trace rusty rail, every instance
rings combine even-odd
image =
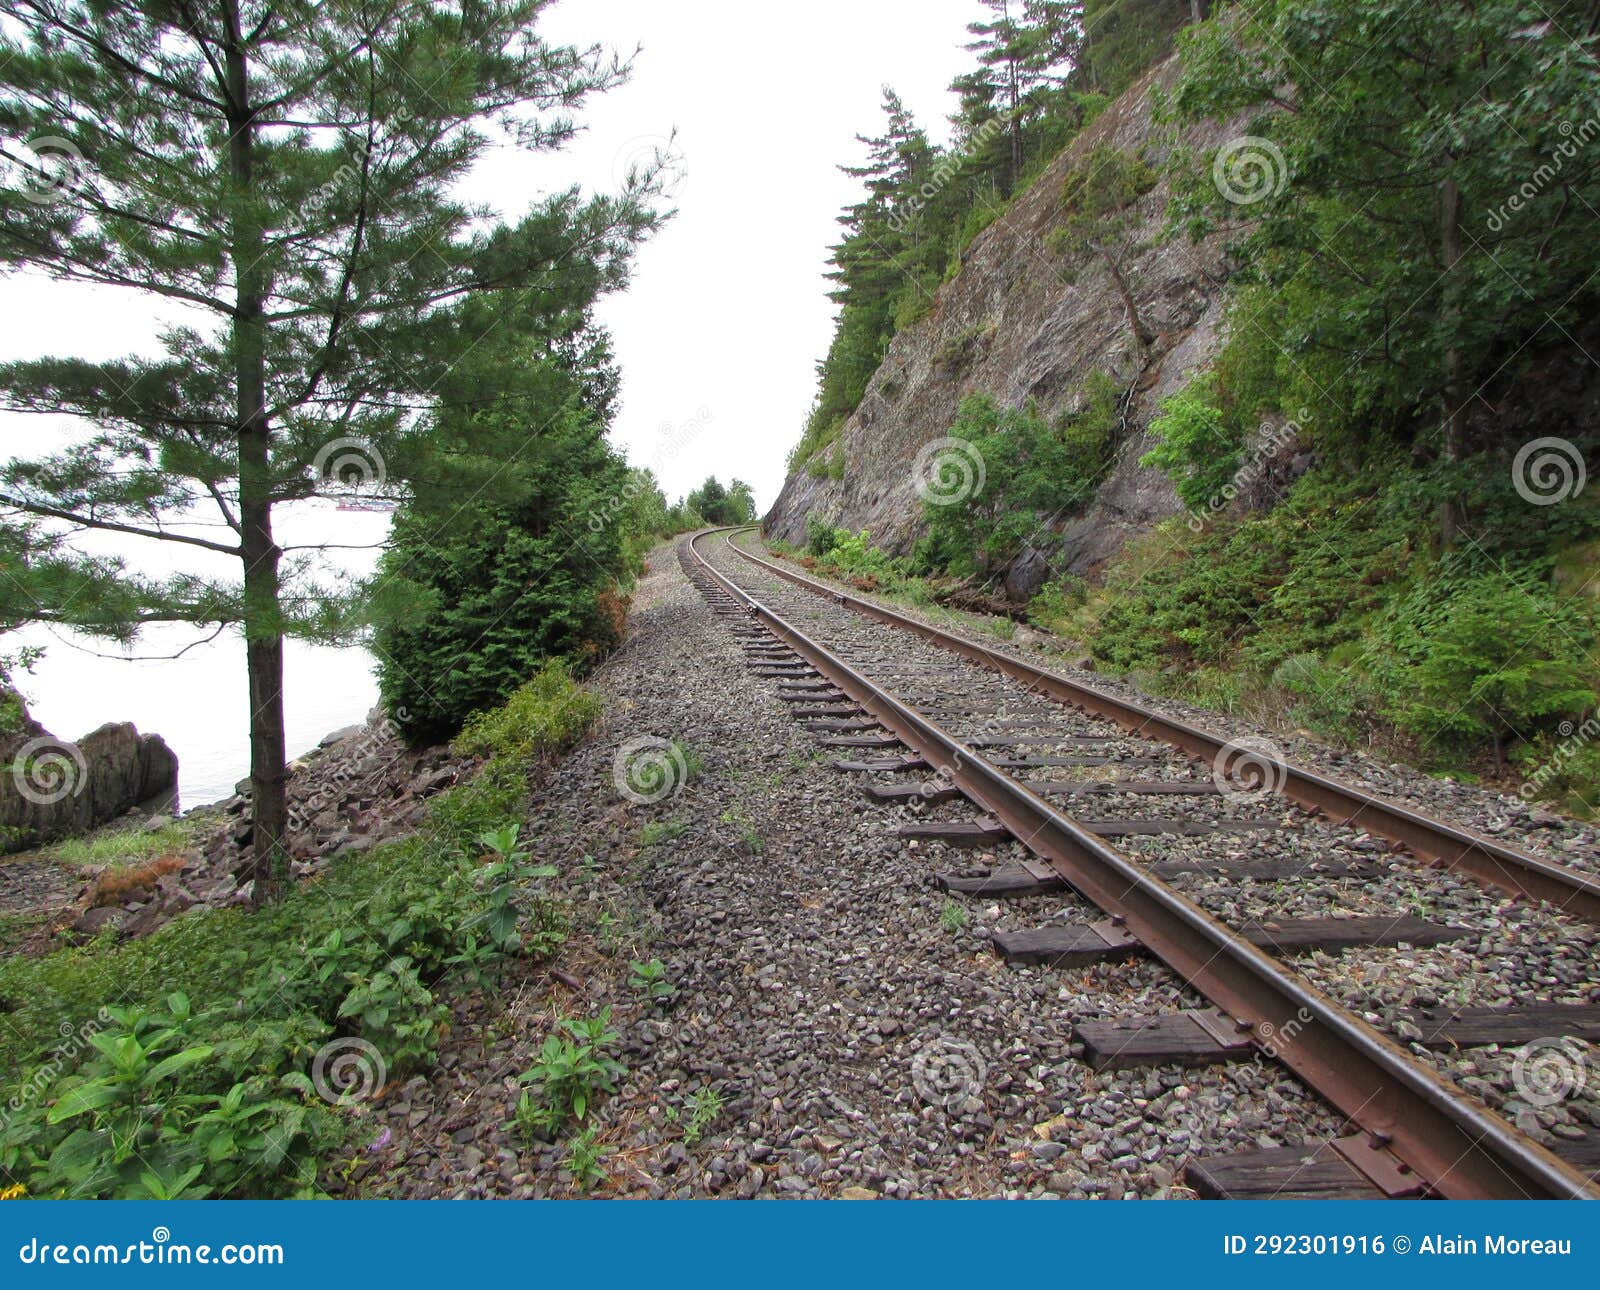
[[[1418,1181],[1422,1190],[1448,1198],[1600,1198],[1599,1187],[1333,1000],[1308,985],[1165,883],[1149,875],[934,722],[903,704],[716,570],[697,549],[702,532],[687,541],[692,558],[717,586],[981,808],[995,815],[1035,855],[1233,1020],[1235,1025],[1325,1097],[1368,1136],[1369,1168]]]
[[[1459,871],[1522,898],[1548,902],[1564,912],[1600,922],[1600,880],[1423,814],[1318,772],[1279,760],[1283,781],[1280,791],[1292,802],[1320,812],[1335,823],[1350,825],[1401,844],[1426,861]],[[1001,652],[969,638],[934,627],[849,594],[760,557],[732,543],[735,529],[727,531],[728,546],[745,560],[865,616],[906,630],[968,659],[993,668],[1057,700],[1078,707],[1138,734],[1153,736],[1198,758],[1214,762],[1230,743],[1196,727]]]

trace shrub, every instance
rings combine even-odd
[[[1388,697],[1387,708],[1398,725],[1419,737],[1451,748],[1491,740],[1498,755],[1506,736],[1531,737],[1554,726],[1560,716],[1577,715],[1597,702],[1588,652],[1596,635],[1592,610],[1578,600],[1558,597],[1547,584],[1527,574],[1500,569],[1472,573],[1453,569],[1392,606],[1376,624],[1376,637],[1366,658]]]
[[[569,667],[560,660],[547,660],[534,677],[516,689],[502,705],[470,715],[454,746],[467,755],[490,757],[508,756],[525,761],[566,750],[582,737],[599,713],[601,701],[574,680]]]
[[[963,400],[949,436],[971,445],[970,451],[952,449],[972,470],[974,485],[948,504],[925,500],[926,533],[914,551],[913,567],[926,572],[951,572],[959,575],[988,574],[1044,535],[1048,524],[1085,506],[1109,466],[1117,391],[1107,377],[1088,384],[1084,411],[1051,426],[1032,405],[1002,411],[991,397],[974,393]],[[982,487],[977,487],[976,461],[982,462]]]

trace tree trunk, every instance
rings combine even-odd
[[[1106,265],[1111,275],[1116,289],[1123,303],[1129,324],[1141,346],[1147,348],[1155,339],[1154,333],[1149,331],[1142,319],[1128,283],[1115,258],[1105,249],[1097,245],[1093,248]]]
[[[1452,335],[1461,318],[1461,285],[1458,266],[1462,253],[1460,225],[1460,192],[1454,177],[1448,175],[1441,186],[1441,256],[1445,271],[1442,315],[1447,335]],[[1466,395],[1463,358],[1460,348],[1452,343],[1445,352],[1445,378],[1441,397],[1442,407],[1441,435],[1443,460],[1452,466],[1462,458]],[[1458,515],[1454,497],[1447,495],[1441,505],[1439,518],[1441,546],[1447,551],[1455,545],[1458,533]]]
[[[284,839],[287,821],[285,736],[283,710],[283,643],[279,597],[279,550],[272,533],[271,433],[266,414],[266,353],[263,314],[265,244],[259,222],[248,199],[236,204],[232,233],[232,256],[236,279],[236,314],[233,322],[239,479],[239,516],[245,602],[244,612],[250,720],[253,900],[258,906],[280,895],[287,881],[288,867]],[[228,95],[230,177],[241,196],[251,188],[255,122],[237,1],[228,0],[224,7],[228,32],[225,60]]]

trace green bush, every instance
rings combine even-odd
[[[1044,534],[1048,523],[1079,510],[1088,502],[1110,465],[1119,393],[1108,377],[1096,376],[1086,386],[1084,411],[1050,424],[1032,405],[1002,410],[989,395],[973,394],[964,399],[948,435],[971,445],[971,451],[951,449],[971,471],[975,485],[952,502],[924,501],[926,531],[914,551],[912,566],[923,572],[949,572],[962,576],[991,573]],[[977,486],[977,462],[982,462],[982,487]]]
[[[1390,607],[1375,624],[1375,638],[1364,660],[1388,696],[1387,709],[1400,728],[1450,749],[1490,741],[1498,754],[1506,737],[1529,738],[1551,729],[1562,716],[1578,716],[1597,702],[1591,653],[1595,638],[1594,610],[1577,599],[1558,597],[1547,584],[1529,575],[1500,569],[1479,572],[1451,569]]]
[[[349,1124],[327,1079],[318,1087],[316,1058],[329,1040],[371,1045],[383,1065],[366,1064],[362,1076],[403,1075],[430,1062],[446,1011],[434,992],[447,974],[467,967],[475,978],[515,956],[546,955],[559,944],[566,923],[558,908],[529,884],[551,872],[528,864],[506,822],[523,813],[532,759],[592,719],[594,701],[579,693],[563,671],[531,684],[565,700],[549,720],[531,708],[540,736],[525,734],[526,703],[510,714],[486,714],[476,726],[477,746],[491,757],[472,780],[435,797],[422,835],[337,860],[316,882],[297,886],[279,903],[258,911],[198,909],[135,941],[102,939],[85,946],[0,962],[0,997],[7,1007],[0,1048],[9,1114],[0,1127],[0,1170],[41,1196],[164,1198],[303,1195],[314,1193],[318,1162],[344,1136]],[[105,1008],[103,1000],[131,997],[125,1008]],[[486,847],[498,862],[480,864]]]
[[[466,755],[489,757],[505,756],[526,761],[567,750],[584,734],[600,712],[600,700],[573,679],[570,668],[558,658],[546,661],[534,677],[517,688],[501,705],[474,713],[468,718],[453,746]]]

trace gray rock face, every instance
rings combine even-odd
[[[141,735],[131,723],[107,723],[74,743],[53,736],[25,713],[20,730],[0,738],[0,851],[13,851],[92,829],[143,803],[176,792],[178,758],[157,734]]]
[[[1180,508],[1166,475],[1138,464],[1150,445],[1147,427],[1161,400],[1182,387],[1219,349],[1220,293],[1227,276],[1222,236],[1195,245],[1184,235],[1161,239],[1170,189],[1165,179],[1137,202],[1137,246],[1126,262],[1131,289],[1143,322],[1157,337],[1142,357],[1114,282],[1097,260],[1077,260],[1047,245],[1062,219],[1062,188],[1066,174],[1099,145],[1132,153],[1143,146],[1157,165],[1166,145],[1151,122],[1151,90],[1175,81],[1177,66],[1170,61],[1153,69],[1107,109],[966,252],[960,273],[941,289],[928,316],[897,335],[838,441],[847,459],[843,479],[816,478],[798,466],[764,521],[769,537],[801,542],[808,513],[856,530],[867,528],[876,543],[895,553],[906,553],[920,532],[923,511],[911,469],[922,446],[946,434],[964,394],[986,392],[1008,407],[1033,399],[1046,416],[1077,410],[1085,380],[1101,370],[1134,390],[1112,470],[1088,509],[1061,527],[1060,544],[1048,559],[1055,570],[1089,571],[1136,533]],[[1241,132],[1236,125],[1204,124],[1182,132],[1182,145],[1199,152]]]

